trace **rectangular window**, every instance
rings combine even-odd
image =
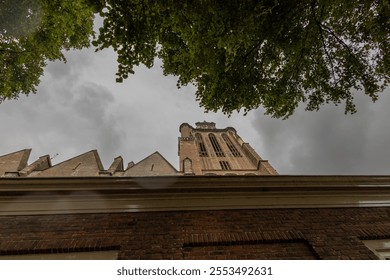
[[[381,259],[386,260],[390,260],[390,239],[379,239],[377,240],[363,240],[363,243]]]

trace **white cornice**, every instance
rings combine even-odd
[[[177,176],[155,177],[106,177],[58,178],[0,178],[0,215],[24,215],[47,214],[86,213],[137,212],[160,211],[236,209],[296,208],[351,207],[377,207],[390,206],[390,176],[280,176]]]

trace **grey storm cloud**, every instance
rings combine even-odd
[[[103,160],[108,162],[118,155],[120,146],[124,140],[124,136],[119,127],[116,126],[117,121],[112,109],[115,99],[108,89],[96,83],[84,81],[78,78],[82,69],[72,64],[64,64],[60,62],[55,62],[48,65],[37,94],[26,97],[22,97],[18,100],[6,102],[0,107],[0,115],[3,121],[9,119],[3,125],[3,131],[8,132],[3,137],[2,154],[7,153],[18,149],[29,148],[33,149],[32,157],[40,157],[39,152],[53,155],[58,154],[54,161],[61,161],[93,149],[98,149]],[[14,150],[6,150],[7,146],[14,146]]]
[[[260,111],[256,112],[256,116],[253,122],[276,168],[283,174],[388,174],[390,170],[390,150],[387,146],[390,142],[390,113],[387,109],[390,105],[389,89],[386,90],[375,104],[370,99],[360,94],[356,94],[357,114],[345,116],[342,105],[336,106],[332,104],[327,105],[316,112],[307,112],[303,108],[299,108],[294,115],[287,120],[278,120],[265,118]]]

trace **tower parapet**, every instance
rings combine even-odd
[[[204,122],[199,122],[195,123],[196,127],[196,129],[216,129],[216,124],[214,122],[210,122],[202,121]]]

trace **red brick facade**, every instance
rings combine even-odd
[[[192,211],[133,213],[81,214],[58,215],[0,216],[0,255],[52,253],[103,250],[119,250],[118,259],[377,259],[376,255],[367,248],[361,240],[368,239],[390,239],[390,208],[373,208],[272,209],[240,210]]]

